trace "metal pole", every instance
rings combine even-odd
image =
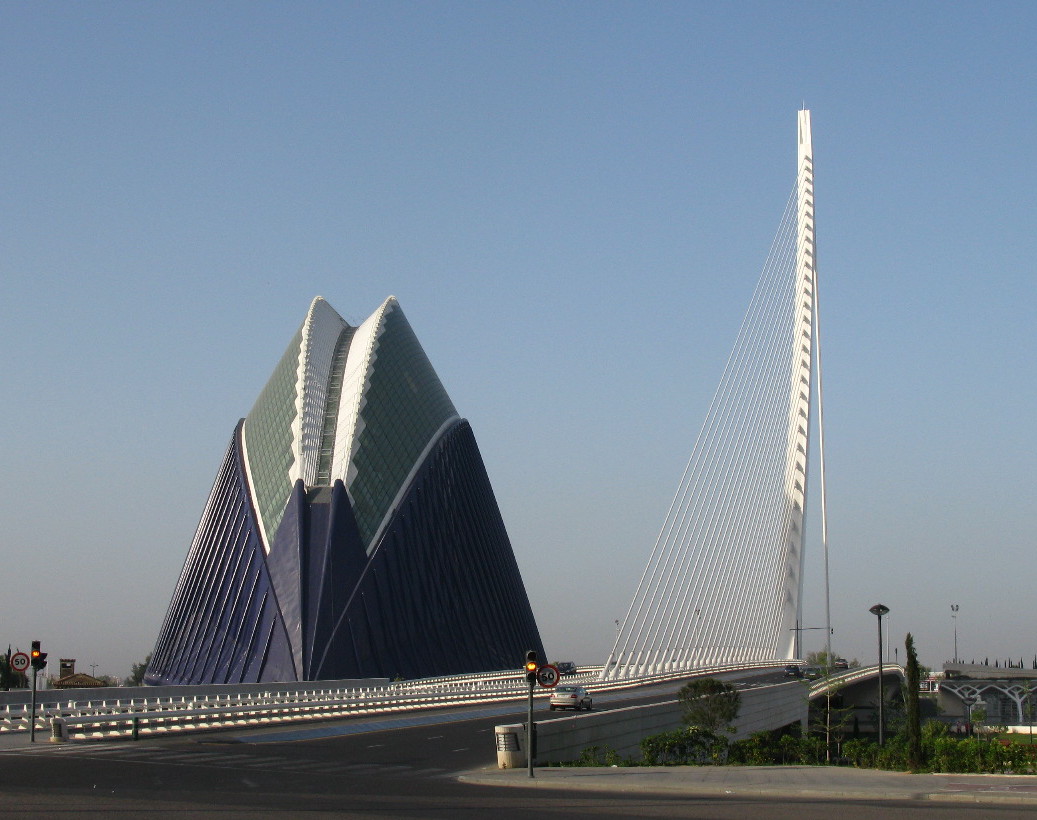
[[[878,729],[878,742],[881,747],[884,742],[884,699],[883,666],[882,627],[882,617],[890,612],[889,608],[883,604],[876,604],[868,610],[873,614],[875,614],[878,620],[878,651],[879,699],[878,720],[879,724]]]
[[[882,614],[878,612],[878,654],[879,694],[879,703],[878,718],[879,722],[878,733],[878,742],[880,747],[884,744],[884,696],[883,673],[882,634]]]
[[[32,669],[31,702],[30,733],[30,742],[35,743],[35,728],[36,706],[37,668],[33,664]]]
[[[533,757],[534,735],[533,712],[533,699],[534,683],[530,682],[529,686],[528,705],[527,740],[527,752],[528,774],[530,778],[534,778]]]
[[[957,613],[959,609],[959,605],[952,603],[951,607],[954,632],[954,663],[958,663],[958,653],[957,630],[956,621]]]
[[[826,726],[825,730],[826,750],[826,762],[830,764],[831,760],[831,688],[829,683],[829,687],[826,693]]]

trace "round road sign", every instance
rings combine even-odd
[[[553,688],[559,681],[560,675],[558,668],[553,665],[543,665],[537,671],[537,681],[542,687]]]
[[[25,652],[17,652],[12,655],[10,659],[10,666],[13,671],[21,673],[26,671],[30,665],[30,658]]]

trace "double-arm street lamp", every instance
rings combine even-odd
[[[884,742],[884,699],[882,641],[882,617],[890,612],[889,608],[882,604],[877,604],[871,607],[869,611],[877,616],[878,624],[878,672],[879,694],[878,725],[878,742],[881,747]]]

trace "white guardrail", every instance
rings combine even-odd
[[[846,685],[871,678],[877,679],[879,670],[878,664],[864,667],[859,667],[840,672],[834,672],[828,676],[812,682],[810,688],[810,697],[813,698],[824,694],[829,691],[835,691]],[[882,668],[883,676],[896,675],[906,679],[906,671],[904,667],[894,663],[885,663]]]
[[[103,698],[104,690],[85,690],[77,699],[77,690],[53,690],[37,693],[47,699],[36,707],[36,731],[50,731],[52,740],[91,740],[151,737],[190,732],[323,720],[488,702],[501,702],[528,698],[528,685],[521,670],[368,685],[350,685],[346,682],[314,682],[312,689],[297,683],[289,685],[248,685],[248,691],[226,691],[232,687],[221,686],[219,694],[210,692],[214,687],[161,687],[162,691],[179,690],[185,694],[148,696],[147,686],[129,690],[133,695]],[[754,668],[771,668],[781,662],[700,669],[639,678],[600,681],[602,667],[586,667],[562,680],[583,685],[597,692]],[[29,731],[30,703],[0,705],[0,734]],[[548,697],[551,690],[537,688],[536,697]]]
[[[290,691],[275,684],[264,685],[260,691],[229,692],[194,694],[202,687],[176,687],[186,694],[149,697],[147,687],[136,688],[137,696],[100,698],[103,690],[89,689],[89,698],[77,697],[77,690],[63,690],[55,702],[56,689],[37,693],[49,699],[36,707],[36,731],[52,731],[53,739],[74,740],[157,736],[177,733],[320,720],[485,702],[505,701],[529,696],[522,671],[489,673],[390,683],[374,686],[329,686],[316,681],[310,689],[293,684]],[[29,731],[31,710],[29,703],[0,705],[0,734]],[[586,669],[566,679],[582,682],[595,678],[601,667]]]

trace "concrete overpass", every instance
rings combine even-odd
[[[798,679],[774,680],[776,669],[714,675],[738,683],[742,700],[732,739],[739,740],[758,732],[775,730],[797,723],[808,727],[811,712],[823,713],[829,694],[840,708],[851,708],[861,731],[876,731],[875,715],[878,701],[879,670],[877,665],[845,671],[811,683]],[[624,757],[638,754],[640,741],[645,737],[677,729],[683,725],[681,706],[676,697],[657,703],[587,714],[579,714],[537,722],[536,765],[577,760],[585,749],[596,746],[613,750]],[[499,766],[509,768],[527,765],[524,723],[496,726]],[[900,691],[905,676],[902,666],[883,664],[882,679],[886,695]]]

